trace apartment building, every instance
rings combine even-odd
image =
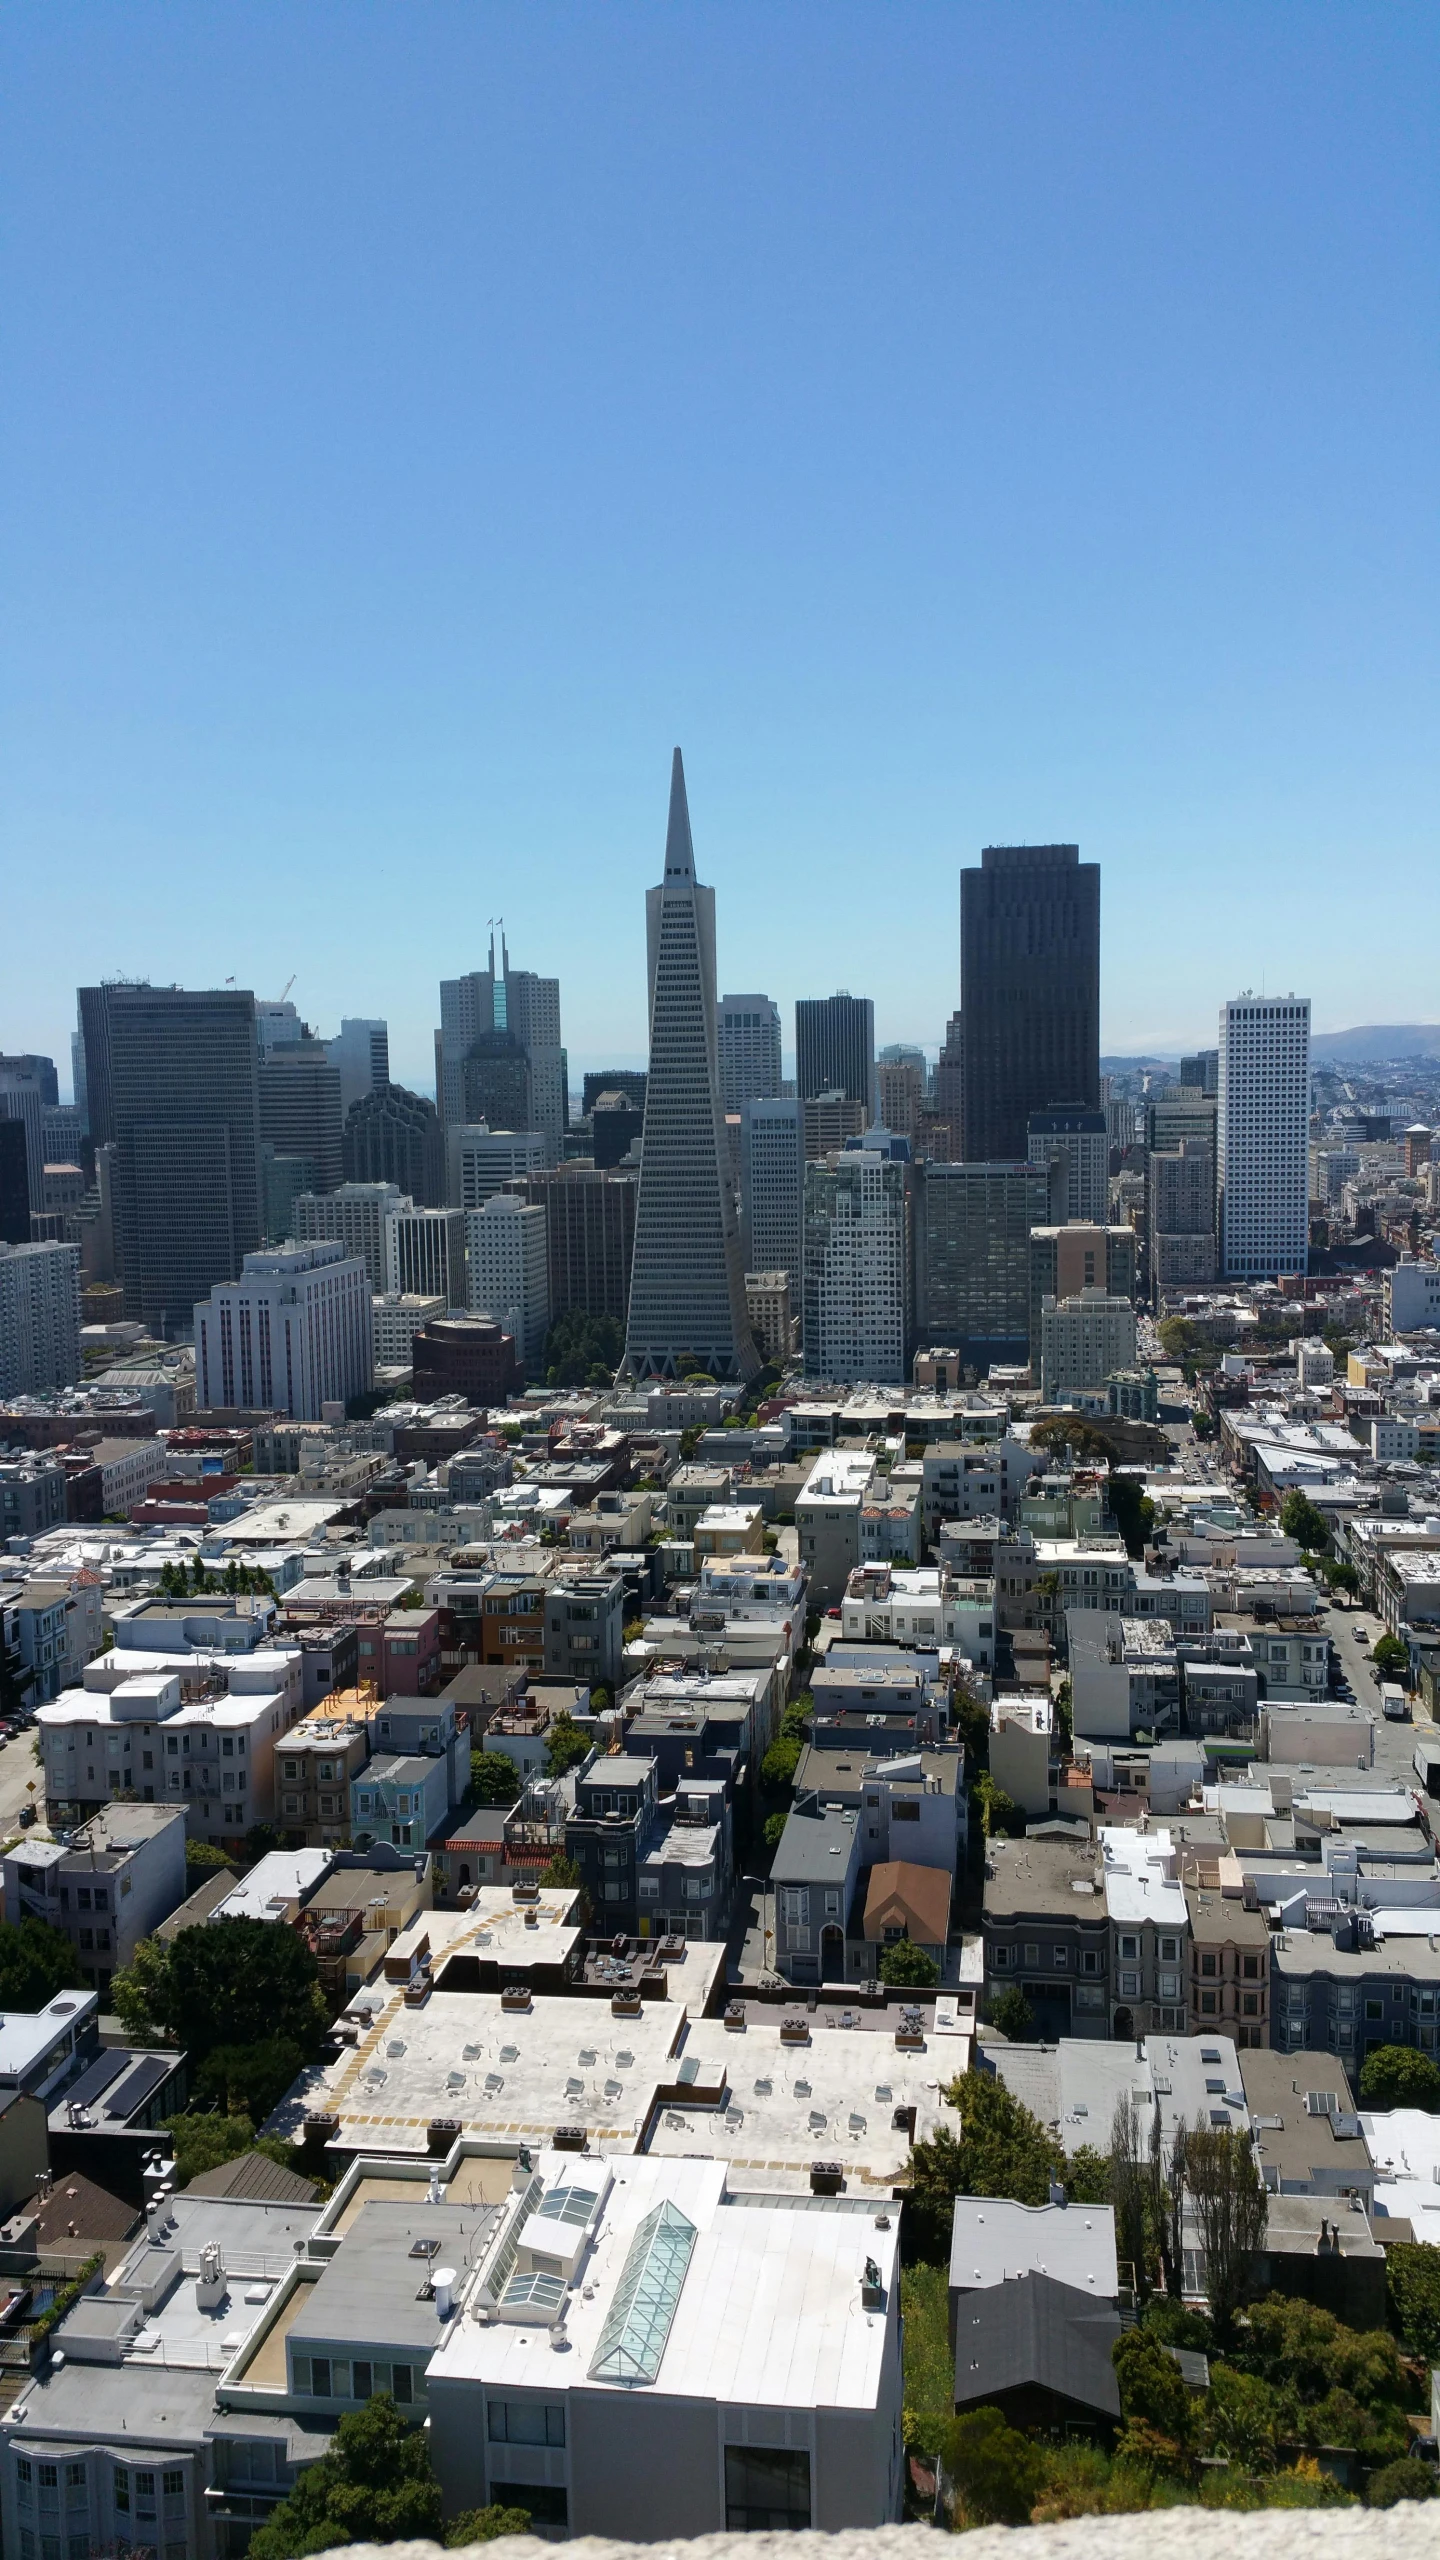
[[[136,1948],[186,1898],[185,1815],[179,1806],[125,1802],[104,1804],[62,1841],[25,1835],[3,1856],[5,1917],[12,1924],[35,1917],[68,1937],[76,1953],[83,1981],[105,1999],[115,1970],[131,1963]]]

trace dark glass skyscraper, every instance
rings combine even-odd
[[[1065,1105],[1099,1107],[1099,971],[1100,871],[1097,864],[1081,864],[1077,845],[985,847],[979,867],[962,871],[961,947],[964,1158],[975,1163],[1025,1159],[1030,1113]]]
[[[871,1113],[874,1107],[875,1048],[873,1000],[841,993],[826,999],[803,999],[796,1002],[796,1091],[802,1101],[836,1089]]]
[[[114,985],[104,989],[114,1153],[115,1246],[127,1317],[171,1333],[192,1324],[194,1305],[220,1281],[239,1279],[244,1255],[259,1249],[261,1224],[255,1008],[251,992]]]

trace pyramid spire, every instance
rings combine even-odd
[[[671,784],[664,871],[665,882],[694,879],[693,850],[681,748],[677,745],[673,752]]]

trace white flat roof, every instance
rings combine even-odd
[[[969,2066],[970,2038],[948,2034],[922,2052],[901,2052],[882,2034],[812,2025],[809,2046],[781,2045],[779,2024],[759,2023],[751,2012],[744,2031],[728,2030],[720,2019],[700,2018],[689,2022],[680,2052],[682,2061],[701,2061],[703,2081],[712,2087],[723,2075],[725,2106],[668,2104],[661,2109],[647,2149],[652,2156],[710,2156],[729,2162],[735,2185],[808,2188],[810,2166],[817,2159],[841,2163],[849,2183],[888,2192],[909,2169],[909,2136],[892,2124],[896,2108],[916,2107],[915,2139],[928,2139],[942,2123],[958,2135],[960,2119],[943,2101],[942,2088]]]
[[[288,1544],[314,1536],[347,1507],[343,1500],[300,1497],[256,1504],[228,1522],[212,1527],[207,1544],[216,1541],[227,1547],[235,1545]]]
[[[727,2200],[725,2167],[716,2161],[647,2158],[618,2160],[579,2287],[566,2295],[569,2352],[554,2352],[544,2325],[479,2324],[468,2300],[427,2370],[430,2394],[448,2382],[558,2394],[575,2385],[589,2392],[629,2388],[590,2372],[639,2224],[666,2203],[694,2227],[694,2239],[650,2388],[663,2397],[806,2410],[822,2407],[875,2409],[883,2384],[898,2263],[898,2216],[880,2231],[871,2215],[754,2205]],[[588,2164],[550,2152],[537,2163],[547,2189],[583,2184]],[[887,2307],[867,2312],[860,2289],[867,2259],[876,2261]]]
[[[296,2133],[307,2108],[337,2112],[345,2145],[376,2151],[425,2153],[431,2118],[455,2119],[465,2131],[516,2145],[547,2143],[558,2125],[584,2124],[593,2144],[628,2153],[638,2141],[686,2024],[682,2001],[648,2001],[639,2016],[616,2018],[605,1998],[537,1997],[528,2011],[503,2011],[500,1993],[432,1993],[423,2006],[409,2010],[397,1985],[374,2014],[374,2022],[352,2051],[301,2076],[269,2121],[267,2129]]]
[[[303,1901],[334,1865],[334,1850],[323,1848],[303,1848],[297,1851],[278,1851],[267,1854],[238,1881],[230,1893],[207,1916],[209,1922],[239,1918],[261,1919],[283,1918],[290,1903]]]
[[[65,2033],[86,2023],[98,2007],[98,1993],[75,1988],[61,1992],[37,2013],[8,2009],[0,2018],[0,2085],[13,2085],[46,2054],[47,2048]]]
[[[1377,2216],[1409,2219],[1417,2241],[1440,2242],[1440,2118],[1416,2108],[1379,2112],[1361,2111],[1358,2121],[1375,2166],[1374,2206]]]
[[[1098,2300],[1114,2301],[1119,2289],[1113,2206],[1050,2204],[1032,2208],[1001,2197],[960,2197],[955,2200],[950,2265],[950,2286],[965,2290],[986,2289],[1030,2273],[1042,2273]]]
[[[1104,1886],[1109,1917],[1123,1925],[1148,1921],[1182,1931],[1188,1927],[1188,1912],[1183,1887],[1164,1873],[1164,1865],[1173,1855],[1170,1829],[1160,1827],[1143,1833],[1114,1826],[1102,1826],[1098,1832],[1104,1860]]]
[[[516,1905],[508,1889],[482,1886],[466,1908],[420,1910],[392,1944],[390,1955],[403,1958],[427,1939],[436,1977],[450,1958],[462,1954],[523,1966],[563,1964],[583,1932],[571,1916],[577,1897],[577,1887],[541,1888],[539,1904]]]

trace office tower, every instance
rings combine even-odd
[[[354,1103],[389,1083],[388,1024],[382,1019],[342,1018],[339,1034],[325,1043],[331,1062],[339,1071],[342,1121]]]
[[[88,1106],[83,1036],[78,1029],[70,1035],[72,1071],[72,1085],[75,1107],[79,1115],[83,1134],[89,1134]]]
[[[862,1105],[867,1118],[874,1110],[875,1088],[874,1008],[872,1000],[841,992],[828,999],[803,999],[796,1002],[797,1093],[802,1100],[835,1091]]]
[[[23,1120],[0,1117],[0,1240],[13,1245],[30,1242],[30,1195],[27,1154],[27,1134]]]
[[[929,1164],[925,1167],[918,1211],[917,1258],[923,1335],[928,1343],[955,1347],[965,1364],[983,1373],[991,1363],[1023,1363],[1030,1354],[1030,1230],[1045,1223],[1048,1209],[1048,1178],[1025,1162]]]
[[[925,1083],[923,1068],[917,1067],[913,1057],[881,1060],[876,1064],[879,1125],[915,1141],[925,1100]]]
[[[794,1355],[796,1331],[790,1277],[786,1270],[761,1270],[745,1274],[747,1310],[759,1352],[767,1367],[781,1367]]]
[[[115,1250],[127,1319],[145,1321],[156,1332],[189,1327],[195,1305],[218,1281],[238,1277],[246,1254],[260,1246],[260,1202],[258,1072],[253,997],[247,990],[190,991],[116,984],[105,989],[109,1043],[110,1104],[113,1117]]]
[[[783,1270],[788,1276],[792,1307],[798,1311],[802,1299],[805,1178],[804,1109],[798,1098],[770,1098],[746,1102],[740,1113],[740,1219],[743,1266],[747,1274]]]
[[[1080,863],[1076,845],[984,848],[980,866],[961,873],[963,1155],[968,1161],[1011,1161],[1026,1154],[1030,1113],[1055,1106],[1099,1107],[1100,866]]]
[[[449,1308],[463,1309],[466,1304],[465,1248],[465,1211],[453,1208],[398,1208],[386,1213],[386,1293],[442,1297]]]
[[[262,1144],[271,1146],[279,1156],[308,1158],[313,1168],[310,1187],[323,1192],[333,1189],[344,1177],[340,1070],[330,1059],[327,1043],[307,1038],[272,1045],[261,1050],[258,1071],[259,1126]]]
[[[79,1309],[79,1256],[77,1247],[67,1242],[0,1242],[0,1395],[41,1394],[76,1384],[80,1378]]]
[[[109,1004],[115,982],[77,989],[79,1047],[83,1057],[86,1114],[89,1135],[97,1147],[109,1143],[115,1134],[110,1071]]]
[[[1038,1358],[1041,1306],[1046,1295],[1062,1302],[1089,1289],[1133,1301],[1137,1279],[1137,1238],[1131,1226],[1078,1223],[1046,1223],[1031,1230],[1029,1257],[1029,1325],[1032,1361]]]
[[[643,1132],[643,1103],[638,1107],[624,1091],[610,1090],[598,1095],[590,1116],[592,1160],[599,1169],[608,1169],[625,1159]]]
[[[267,1246],[277,1246],[295,1237],[295,1207],[298,1196],[315,1190],[318,1169],[311,1157],[278,1153],[273,1146],[262,1140],[260,1154],[262,1243]]]
[[[745,1308],[743,1273],[719,1100],[716,1043],[715,892],[697,883],[681,755],[674,750],[663,881],[646,898],[650,1050],[625,1365],[631,1376],[678,1375],[681,1359],[693,1358],[711,1376],[750,1378],[760,1366]]]
[[[1218,1098],[1219,1086],[1219,1048],[1181,1056],[1179,1082],[1182,1087],[1193,1089],[1212,1099]]]
[[[36,1053],[0,1054],[0,1075],[10,1073],[39,1086],[42,1109],[58,1107],[59,1099],[57,1070],[51,1057]]]
[[[441,1023],[438,1036],[437,1102],[447,1125],[484,1118],[511,1128],[537,1127],[547,1138],[552,1163],[559,1158],[566,1122],[566,1070],[561,1042],[559,980],[511,969],[502,930],[498,968],[492,928],[488,969],[441,982]],[[517,1058],[526,1070],[523,1083],[515,1071]],[[477,1073],[466,1074],[472,1060]]]
[[[820,1161],[862,1135],[869,1122],[869,1113],[865,1103],[850,1097],[837,1088],[803,1099],[800,1106],[805,1161]]]
[[[463,1124],[446,1130],[449,1204],[469,1211],[483,1207],[488,1198],[547,1166],[549,1159],[548,1143],[540,1131],[505,1128]]]
[[[606,1171],[580,1159],[551,1170],[537,1171],[515,1185],[516,1196],[546,1209],[551,1322],[570,1312],[611,1317],[624,1330],[627,1323],[636,1226],[638,1174],[631,1170]]]
[[[255,1011],[257,1047],[262,1061],[271,1048],[278,1045],[292,1045],[310,1036],[293,1002],[284,997],[276,1000],[256,998]]]
[[[414,1334],[411,1349],[413,1394],[423,1402],[457,1394],[473,1406],[503,1406],[522,1384],[514,1338],[490,1320],[463,1314],[449,1314],[427,1320]]]
[[[1027,1155],[1032,1164],[1047,1171],[1050,1184],[1051,1220],[1056,1223],[1079,1220],[1089,1224],[1105,1224],[1109,1208],[1109,1129],[1105,1109],[1057,1108],[1029,1114]]]
[[[515,1033],[501,1029],[477,1035],[462,1065],[462,1097],[465,1123],[473,1125],[481,1122],[508,1130],[527,1131],[534,1127],[533,1082],[528,1054]]]
[[[1215,1157],[1213,1145],[1204,1139],[1183,1138],[1172,1148],[1151,1149],[1146,1156],[1146,1239],[1148,1283],[1151,1300],[1158,1308],[1167,1289],[1181,1289],[1212,1284],[1217,1276],[1215,1229]]]
[[[42,1112],[42,1150],[45,1164],[83,1164],[85,1131],[82,1114],[75,1105],[46,1105]]]
[[[539,1376],[550,1318],[546,1213],[542,1207],[528,1205],[511,1193],[496,1193],[480,1208],[466,1212],[469,1311],[489,1316],[514,1338],[516,1352],[529,1378]]]
[[[299,1242],[339,1242],[346,1254],[363,1262],[372,1291],[383,1292],[387,1287],[386,1219],[392,1212],[411,1209],[416,1205],[393,1184],[381,1181],[343,1183],[327,1195],[304,1191],[295,1199],[293,1234]]]
[[[392,1082],[354,1104],[345,1121],[342,1145],[343,1172],[346,1182],[391,1182],[421,1207],[443,1206],[446,1198],[446,1166],[440,1123],[433,1103]]]
[[[1217,1119],[1222,1261],[1226,1278],[1259,1278],[1306,1272],[1308,1257],[1308,1137],[1310,1054],[1310,1004],[1291,995],[1269,999],[1246,995],[1223,1006],[1220,1017],[1220,1062]]]
[[[949,1016],[944,1038],[932,1079],[931,1106],[936,1118],[947,1125],[951,1134],[950,1156],[959,1161],[963,1140],[963,1073],[961,1015],[957,1010]]]
[[[8,1119],[22,1126],[24,1134],[28,1188],[32,1207],[38,1209],[43,1205],[44,1169],[43,1119],[45,1106],[40,1082],[17,1066],[0,1064],[0,1119]]]
[[[911,1167],[874,1147],[858,1146],[806,1168],[803,1278],[805,1367],[807,1376],[834,1382],[905,1383],[913,1333],[914,1281]]]
[[[1059,1300],[1047,1293],[1041,1301],[1038,1370],[1042,1403],[1052,1403],[1070,1395],[1096,1393],[1115,1372],[1134,1369],[1136,1354],[1136,1317],[1129,1298],[1109,1294],[1101,1287],[1087,1286],[1078,1293]]]
[[[717,1048],[722,1112],[738,1114],[747,1100],[778,1096],[781,1084],[781,1030],[779,1010],[771,998],[762,994],[722,996],[717,1014]]]
[[[341,1405],[370,1390],[373,1382],[371,1287],[363,1263],[337,1242],[291,1243],[245,1255],[240,1279],[219,1283],[194,1310],[197,1404],[201,1410],[277,1411],[297,1420],[321,1421],[325,1404]]]
[[[582,1112],[585,1117],[590,1117],[600,1096],[612,1092],[624,1093],[643,1117],[647,1079],[645,1070],[612,1069],[585,1073],[582,1089]]]

